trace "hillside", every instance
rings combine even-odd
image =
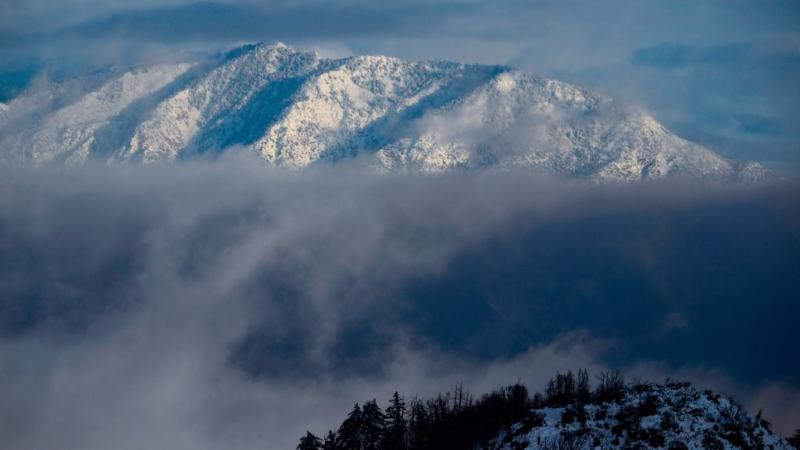
[[[542,419],[538,423],[531,419],[513,425],[510,430],[502,432],[489,446],[494,449],[595,448],[740,449],[789,449],[794,448],[770,430],[770,424],[758,416],[750,415],[732,399],[710,391],[699,391],[684,383],[673,383],[663,385],[647,384],[629,387],[618,401],[606,402],[592,402],[585,405],[535,408],[530,415]]]
[[[384,414],[375,400],[366,402],[362,407],[356,404],[336,431],[329,431],[323,440],[309,432],[300,439],[299,450],[333,450],[372,449],[376,450],[489,449],[493,450],[590,449],[794,449],[792,444],[774,433],[760,411],[753,417],[731,398],[708,390],[699,390],[685,382],[667,381],[663,384],[637,382],[626,384],[618,373],[601,373],[596,387],[592,391],[587,371],[581,370],[575,378],[572,373],[558,374],[550,381],[544,394],[529,395],[526,388],[518,383],[475,399],[458,385],[453,392],[425,400],[414,398],[407,407],[399,393],[392,396]],[[791,442],[800,441],[796,435]]]

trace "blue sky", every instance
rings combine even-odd
[[[730,157],[793,164],[800,162],[800,82],[800,0],[621,1],[541,0],[449,0],[421,1],[307,0],[292,2],[225,0],[214,2],[171,0],[132,2],[120,0],[5,0],[0,3],[0,98],[9,99],[35,76],[69,76],[104,66],[144,63],[165,59],[184,58],[245,42],[280,40],[296,46],[314,48],[334,56],[356,53],[379,53],[415,59],[442,59],[512,65],[587,86],[630,103],[646,107],[674,131]]]

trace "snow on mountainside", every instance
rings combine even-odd
[[[629,387],[621,398],[611,401],[561,407],[545,407],[534,409],[526,420],[514,425],[495,438],[487,448],[498,450],[553,449],[616,449],[620,448],[655,449],[779,449],[792,450],[793,446],[770,430],[770,424],[760,417],[760,412],[755,416],[750,415],[731,399],[710,391],[700,391],[684,383],[671,382],[665,385],[645,384]]]
[[[439,62],[413,62],[382,56],[358,56],[341,59],[324,59],[315,54],[296,51],[282,44],[244,46],[211,63],[157,65],[86,77],[30,92],[0,108],[0,161],[77,164],[92,160],[111,162],[169,162],[216,154],[234,148],[255,153],[268,165],[292,168],[359,157],[376,170],[394,172],[432,172],[490,167],[534,169],[562,175],[621,180],[656,178],[675,173],[719,178],[764,176],[758,164],[738,165],[676,136],[643,111],[623,107],[609,99],[583,89],[505,67]]]

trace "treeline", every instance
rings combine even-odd
[[[531,395],[525,386],[519,383],[499,389],[477,398],[458,385],[453,391],[428,399],[413,398],[407,405],[400,393],[395,392],[389,400],[386,410],[382,410],[375,399],[360,405],[356,404],[336,431],[330,430],[322,439],[309,431],[300,440],[297,450],[397,450],[470,449],[488,444],[501,430],[520,422],[524,431],[543,425],[543,417],[531,410],[547,407],[559,407],[617,400],[625,395],[625,381],[618,372],[601,373],[597,380],[597,386],[592,390],[587,370],[581,369],[576,376],[570,371],[555,376],[548,382],[545,392]]]

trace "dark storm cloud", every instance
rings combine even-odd
[[[0,25],[0,102],[14,97],[38,74],[43,73],[50,77],[67,78],[111,65],[127,66],[169,60],[196,59],[243,42],[282,40],[302,44],[308,42],[341,42],[349,39],[436,36],[447,33],[445,23],[449,18],[467,13],[473,9],[470,5],[458,2],[426,2],[414,3],[388,2],[377,5],[372,2],[294,2],[290,4],[278,2],[148,2],[134,6],[124,2],[90,2],[74,4],[61,16],[46,11],[64,8],[62,4],[43,2],[26,15],[24,5],[13,5],[7,9],[21,12],[7,15]]]
[[[109,34],[116,37],[129,37],[137,39],[170,40],[178,39],[201,40],[230,39],[234,40],[344,38],[361,35],[381,35],[429,33],[441,24],[447,15],[453,13],[453,6],[418,4],[412,8],[393,5],[376,6],[368,5],[353,6],[319,5],[309,8],[278,7],[264,8],[255,5],[205,4],[201,3],[177,7],[119,14],[66,31],[67,35],[74,33],[79,36],[102,37]]]
[[[192,2],[182,4],[132,9],[118,8],[98,17],[93,17],[81,23],[56,28],[24,29],[6,33],[1,41],[5,45],[39,45],[55,39],[123,39],[174,43],[184,41],[226,42],[281,39],[306,40],[325,38],[346,39],[350,37],[366,35],[371,36],[413,35],[435,33],[449,15],[466,13],[471,9],[468,5],[441,2],[408,4],[390,3],[376,5],[370,2],[343,3],[318,2],[290,4],[235,2]]]
[[[0,178],[0,398],[0,431],[8,448],[159,448],[286,448],[306,429],[321,431],[337,421],[351,402],[388,395],[395,387],[409,394],[437,392],[461,380],[477,392],[522,378],[537,389],[554,370],[587,366],[596,370],[611,365],[653,378],[678,374],[733,393],[786,428],[797,421],[797,412],[778,400],[798,395],[797,364],[790,345],[800,339],[794,321],[800,308],[796,300],[800,273],[800,215],[795,184],[755,187],[700,185],[682,180],[630,186],[606,186],[545,180],[523,174],[495,173],[433,177],[380,177],[342,169],[286,174],[267,172],[248,161],[154,168],[4,169]]]
[[[636,50],[631,57],[632,64],[660,68],[682,68],[692,65],[706,65],[731,68],[750,69],[760,66],[765,66],[770,70],[798,70],[800,66],[800,53],[797,48],[789,43],[766,43],[759,45],[752,43],[743,43],[701,47],[691,45],[665,42],[652,47]]]

